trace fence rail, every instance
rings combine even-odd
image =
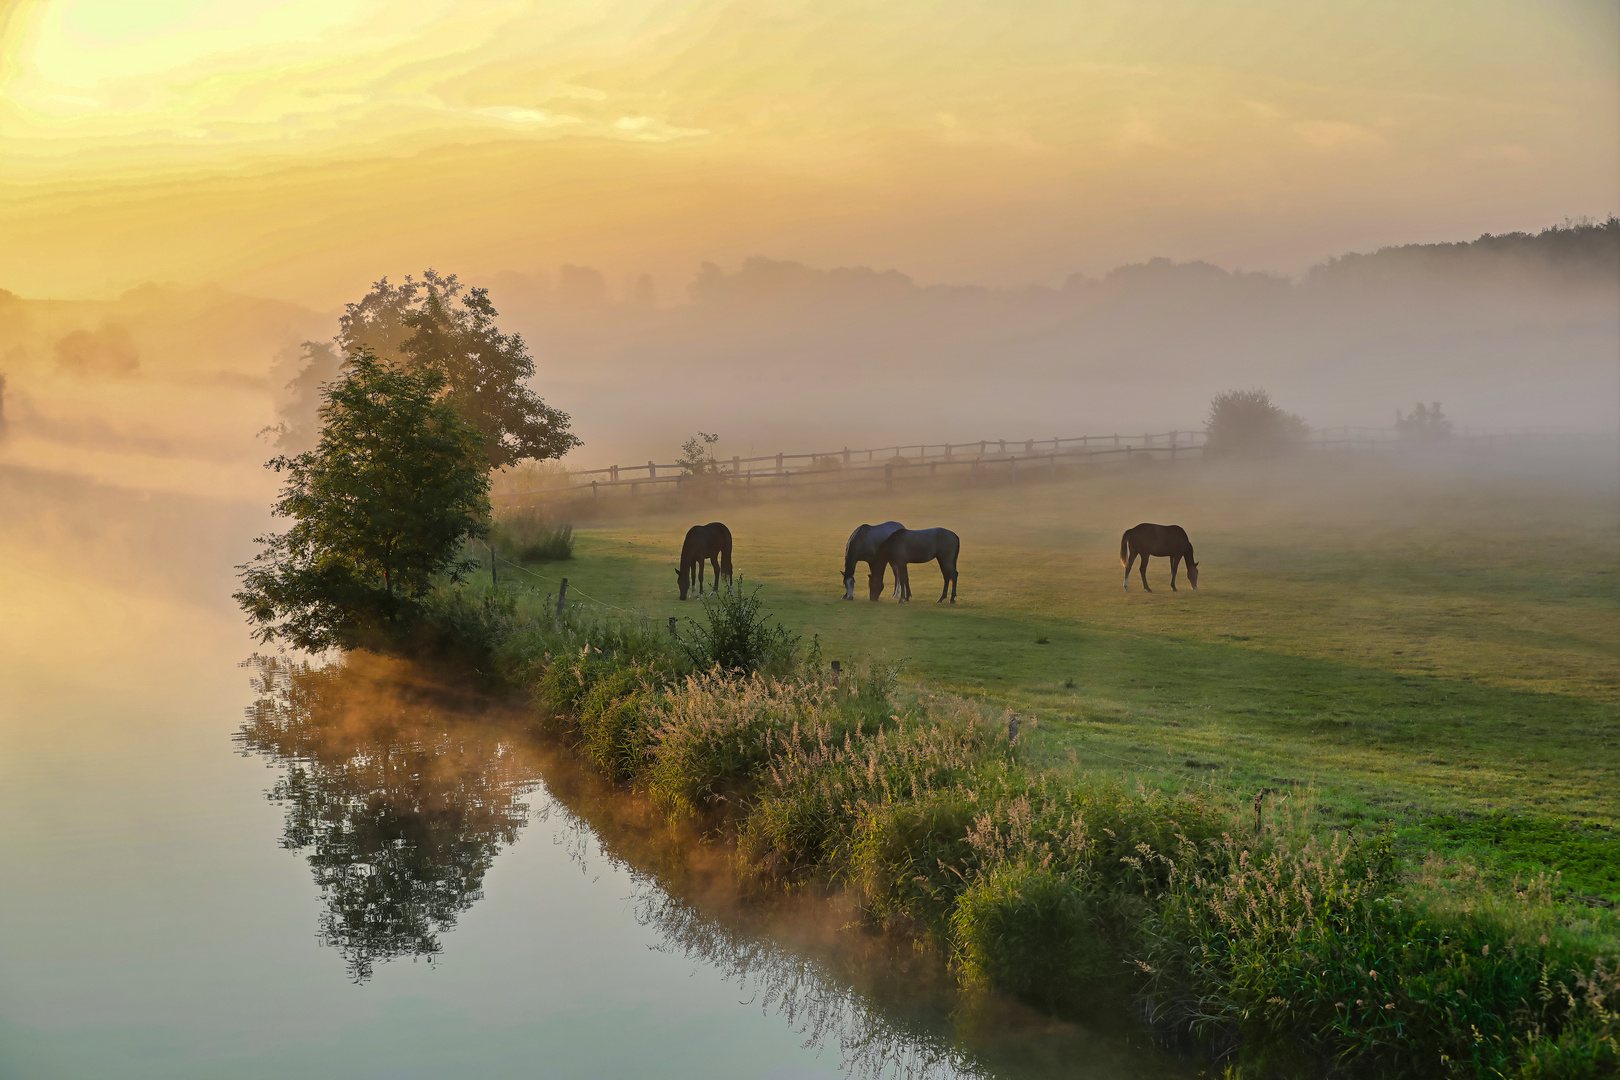
[[[964,443],[922,443],[811,453],[784,453],[713,460],[709,470],[695,473],[679,462],[613,466],[569,472],[568,484],[532,490],[493,493],[495,499],[529,498],[540,501],[598,499],[609,493],[641,494],[703,488],[796,488],[881,482],[890,491],[895,482],[925,477],[952,477],[1016,479],[1019,475],[1074,466],[1149,460],[1179,461],[1200,458],[1207,441],[1205,432],[1180,430],[1160,433],[1091,435],[1017,440],[982,440]],[[1338,428],[1314,431],[1305,444],[1316,450],[1374,449],[1405,443],[1392,428]],[[1465,431],[1446,439],[1447,443],[1564,437],[1523,431]]]

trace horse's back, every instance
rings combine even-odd
[[[1150,555],[1180,554],[1183,548],[1191,550],[1190,538],[1182,526],[1151,523],[1140,523],[1136,526],[1127,530],[1122,538],[1138,551]]]
[[[689,528],[684,539],[682,551],[683,562],[707,557],[731,546],[732,539],[728,527],[719,522],[711,522],[704,525],[694,525]]]

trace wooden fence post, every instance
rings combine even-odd
[[[619,478],[619,467],[617,464],[610,466],[610,480],[616,483]]]
[[[841,673],[841,661],[835,659],[830,662],[830,666],[833,686],[836,688],[839,686]]]
[[[672,639],[678,639],[677,626],[677,618],[671,615],[668,619],[668,627],[669,633]]]
[[[656,470],[656,466],[653,461],[649,460],[648,465],[649,475],[649,479],[655,479],[657,475]]]
[[[568,578],[563,578],[560,583],[556,611],[556,615],[559,619],[563,616],[566,605],[566,597],[568,586]]]
[[[490,553],[491,565],[492,585],[498,585],[496,560],[497,560],[496,552],[492,540],[487,545]]]
[[[593,500],[596,500],[599,496],[598,481],[592,479],[591,483],[592,495]]]

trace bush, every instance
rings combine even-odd
[[[616,783],[632,778],[645,764],[652,739],[652,717],[658,691],[652,669],[638,667],[622,667],[601,678],[586,696],[578,715],[582,752],[600,772]]]
[[[1409,414],[1403,416],[1400,410],[1396,410],[1395,427],[1399,438],[1405,440],[1432,440],[1448,438],[1452,433],[1452,422],[1444,416],[1439,402],[1433,402],[1427,406],[1418,401]]]
[[[491,529],[490,539],[497,551],[518,562],[562,561],[572,558],[574,542],[572,525],[568,523],[553,523],[535,508],[525,508],[503,516]]]
[[[1273,402],[1266,391],[1259,389],[1225,391],[1213,399],[1206,425],[1206,454],[1210,456],[1275,454],[1304,441],[1309,430],[1301,417],[1287,413]]]
[[[951,918],[954,960],[966,981],[994,987],[1049,1008],[1082,981],[1095,979],[1109,971],[1110,952],[1099,935],[1078,884],[1049,868],[1012,863],[997,867],[977,879],[960,895]]]
[[[772,625],[773,616],[762,612],[757,588],[746,593],[740,576],[736,588],[718,596],[701,598],[706,622],[701,624],[690,618],[686,620],[691,629],[689,637],[681,641],[681,646],[697,670],[706,671],[717,668],[725,672],[752,672],[770,669],[782,674],[791,667],[801,639],[778,624]]]

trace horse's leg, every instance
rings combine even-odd
[[[1150,556],[1144,551],[1140,556],[1140,575],[1144,591],[1150,592],[1152,591],[1148,583],[1146,575]]]
[[[947,568],[945,559],[943,557],[938,560],[942,575],[943,580],[941,596],[936,603],[945,601],[950,588],[951,580],[951,570]]]
[[[1176,587],[1176,579],[1181,560],[1181,555],[1170,555],[1172,570],[1170,582],[1172,591],[1178,591]]]
[[[1124,591],[1129,592],[1129,582],[1133,565],[1137,557],[1136,553],[1132,552],[1125,564],[1124,577]]]
[[[718,595],[718,591],[720,583],[720,564],[719,555],[717,554],[710,557],[713,570],[713,585],[711,589],[711,595]]]

